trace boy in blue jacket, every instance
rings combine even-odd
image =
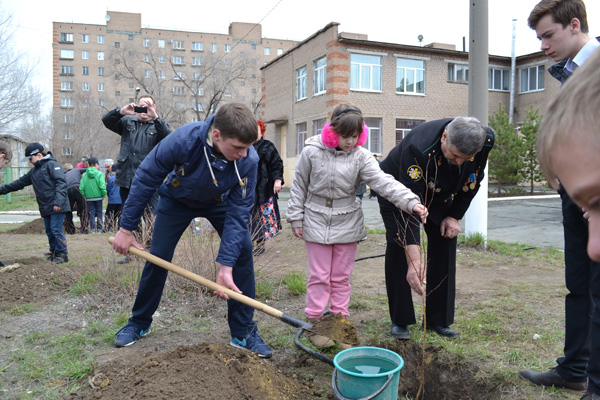
[[[221,107],[216,114],[203,121],[185,125],[163,139],[150,153],[138,168],[122,213],[120,228],[115,237],[113,247],[116,252],[126,255],[130,244],[142,250],[132,234],[155,190],[159,188],[160,199],[158,204],[150,253],[171,262],[178,241],[191,222],[192,218],[201,217],[207,218],[222,238],[216,261],[221,264],[216,283],[252,298],[256,295],[251,241],[248,228],[249,215],[254,202],[258,157],[252,145],[258,139],[258,126],[252,113],[244,104],[230,103]],[[119,331],[114,342],[117,347],[129,346],[150,332],[153,314],[159,305],[168,271],[147,261],[143,271],[129,323]],[[273,352],[258,335],[252,308],[236,301],[228,299],[228,319],[232,346],[249,350],[264,358],[270,358]],[[219,296],[227,299],[226,294],[221,292]]]

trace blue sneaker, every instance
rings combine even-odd
[[[260,337],[255,328],[247,338],[241,339],[234,337],[233,336],[231,340],[230,345],[237,348],[242,349],[248,350],[254,353],[258,353],[259,357],[264,358],[270,358],[272,355],[272,351],[265,343]]]
[[[146,329],[138,329],[133,326],[128,324],[117,332],[115,335],[114,345],[117,347],[124,347],[129,346],[137,342],[140,338],[148,335],[151,331],[151,326]]]

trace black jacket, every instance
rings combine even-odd
[[[169,126],[163,119],[151,120],[144,123],[134,116],[124,116],[120,114],[120,108],[117,108],[103,115],[102,120],[107,128],[121,136],[121,145],[119,154],[117,158],[117,171],[114,185],[122,187],[129,188],[137,169],[141,163],[154,147],[171,132]]]
[[[255,193],[255,205],[264,204],[270,197],[274,196],[273,188],[275,180],[279,179],[283,182],[283,162],[274,144],[270,141],[269,141],[262,138],[254,144],[255,149],[259,157],[256,188]]]
[[[443,156],[441,148],[441,137],[447,126],[453,119],[442,119],[428,122],[420,125],[415,128],[394,148],[380,165],[383,171],[390,174],[420,197],[421,201],[429,210],[428,219],[439,225],[446,215],[461,220],[479,189],[481,181],[484,177],[484,173],[489,153],[494,145],[494,133],[490,128],[486,128],[487,134],[483,149],[475,155],[472,161],[464,162],[460,167],[449,164]],[[405,213],[405,218],[412,219],[410,225],[412,233],[406,237],[407,242],[419,237],[419,222],[414,215]],[[382,199],[382,206],[396,208],[391,204]]]
[[[0,195],[20,190],[29,185],[33,185],[41,216],[44,217],[57,213],[63,213],[71,211],[67,193],[67,187],[64,173],[62,168],[50,152],[45,157],[36,162],[29,172],[17,180],[4,186],[0,187]],[[61,206],[61,210],[56,213],[53,209],[55,205]]]

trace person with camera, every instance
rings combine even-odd
[[[125,204],[136,171],[142,162],[155,146],[168,135],[171,131],[167,122],[157,116],[156,105],[152,96],[147,94],[140,97],[138,105],[131,103],[108,112],[102,117],[102,121],[107,128],[121,136],[120,151],[117,158],[117,171],[115,179],[115,186],[119,187],[120,196],[123,204]],[[159,197],[155,194],[147,209],[153,214]],[[127,256],[118,263],[126,263],[130,261]]]

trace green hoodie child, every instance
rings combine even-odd
[[[89,211],[90,231],[92,233],[102,233],[102,211],[103,197],[107,195],[104,176],[97,168],[98,161],[96,157],[90,157],[88,160],[89,166],[84,174],[82,175],[80,183],[80,189],[82,196],[86,199]]]

